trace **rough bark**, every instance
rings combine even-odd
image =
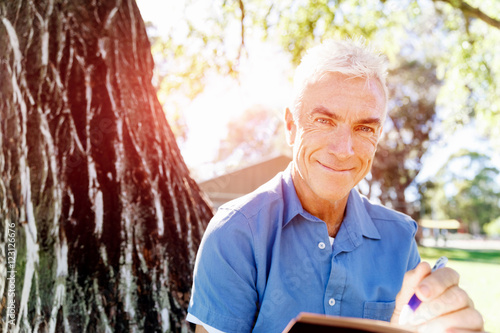
[[[143,22],[134,0],[107,1],[103,0],[0,0],[0,256],[1,332],[146,332],[186,331],[190,329],[184,319],[189,297],[195,253],[203,231],[212,213],[197,185],[190,177],[151,83],[153,63]],[[15,321],[8,322],[8,307],[15,302]]]

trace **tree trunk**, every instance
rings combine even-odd
[[[101,0],[0,0],[0,174],[0,294],[1,332],[146,332],[187,331],[191,328],[184,322],[192,279],[191,274],[197,248],[203,231],[212,213],[197,185],[190,177],[151,83],[153,63],[143,21],[134,0],[105,1]]]

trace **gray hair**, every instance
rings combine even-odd
[[[364,38],[359,38],[355,40],[336,40],[330,39],[308,50],[295,72],[294,81],[294,107],[292,112],[297,116],[302,104],[302,99],[305,88],[309,84],[318,81],[327,73],[340,73],[350,77],[360,77],[368,79],[377,79],[381,84],[385,92],[386,102],[388,97],[388,92],[386,84],[387,68],[387,62],[384,56],[377,52],[375,52],[371,46],[367,44]]]

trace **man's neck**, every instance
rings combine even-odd
[[[336,237],[344,218],[346,207],[347,201],[347,197],[341,200],[332,202],[328,201],[318,200],[314,202],[306,201],[310,203],[303,204],[303,208],[308,212],[313,215],[319,218],[325,222],[327,226],[329,236]]]
[[[329,201],[316,195],[311,189],[306,186],[303,186],[302,182],[294,180],[294,185],[299,199],[303,207],[306,211],[322,220],[326,223],[329,235],[329,236],[334,237],[336,236],[344,218],[348,197],[348,195],[341,199]],[[293,174],[291,179],[294,179]]]

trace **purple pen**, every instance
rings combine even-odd
[[[401,312],[399,319],[399,324],[404,325],[410,323],[413,318],[414,313],[421,303],[421,300],[414,294],[409,301],[407,305],[404,306]],[[448,261],[447,257],[443,256],[438,259],[433,267],[431,273],[438,269],[444,267]]]

